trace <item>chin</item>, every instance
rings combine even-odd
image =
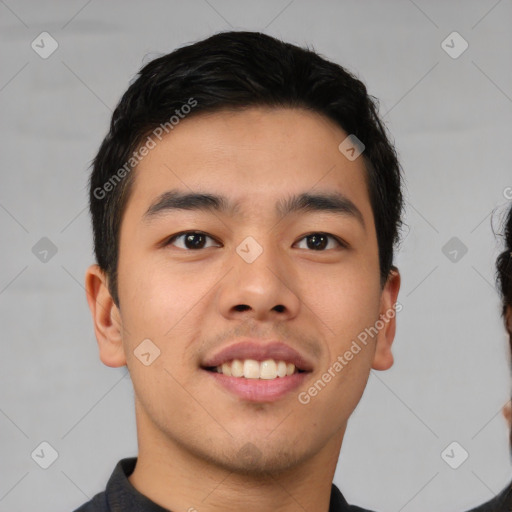
[[[217,454],[209,458],[212,463],[218,467],[222,467],[226,470],[238,474],[256,477],[282,474],[298,466],[306,461],[314,454],[315,450],[312,449],[310,454],[296,446],[277,450],[266,439],[253,443],[248,441],[235,452],[232,447],[221,454]]]

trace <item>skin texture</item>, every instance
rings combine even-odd
[[[136,170],[134,187],[121,223],[119,277],[120,310],[115,306],[108,291],[106,277],[96,264],[87,269],[86,288],[102,362],[110,367],[128,366],[134,386],[139,452],[137,465],[129,480],[139,491],[169,510],[231,511],[288,510],[328,511],[330,489],[348,419],[362,396],[371,369],[386,370],[393,364],[391,347],[395,333],[394,317],[307,406],[299,402],[296,395],[313,384],[364,329],[371,326],[395,304],[400,286],[399,272],[393,271],[383,289],[380,285],[377,237],[366,183],[363,157],[350,162],[337,148],[348,135],[324,116],[301,109],[251,109],[200,115],[184,120],[147,155]],[[200,365],[209,356],[243,336],[261,340],[280,339],[310,359],[314,369],[303,386],[274,402],[257,403],[242,399],[221,388]],[[176,210],[164,213],[148,223],[141,219],[155,198],[171,189],[224,195],[240,204],[236,214]],[[365,227],[354,217],[326,212],[291,213],[280,219],[275,213],[275,203],[297,193],[337,191],[346,195],[362,213]],[[164,246],[175,233],[198,230],[209,235],[204,249],[187,249],[182,238]],[[144,366],[134,355],[135,348],[148,337],[162,352],[150,366]],[[246,263],[235,250],[248,235],[254,238],[264,251],[253,263]],[[308,248],[306,236],[317,232],[333,234],[345,241],[349,248],[340,247],[333,238],[323,250]]]

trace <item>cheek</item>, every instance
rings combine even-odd
[[[380,284],[377,277],[372,278],[354,268],[353,271],[341,271],[338,276],[334,275],[331,270],[323,275],[314,275],[305,282],[304,295],[308,305],[331,330],[330,333],[342,342],[355,338],[359,333],[378,319],[380,300]]]
[[[130,324],[137,329],[149,329],[154,336],[163,336],[192,308],[200,295],[201,291],[198,280],[188,272],[183,270],[177,271],[164,263],[158,263],[147,264],[142,260],[127,262],[120,277],[123,285],[122,290],[126,292],[122,297],[123,303],[123,309],[129,313]]]
[[[200,324],[197,320],[203,308],[201,299],[212,285],[209,279],[203,279],[195,273],[174,270],[163,265],[144,265],[133,262],[129,272],[123,274],[123,289],[126,293],[121,295],[123,321],[125,328],[124,341],[127,357],[131,359],[131,365],[138,369],[139,362],[134,357],[134,351],[143,340],[150,339],[160,351],[159,357],[155,361],[155,367],[164,366],[179,374],[185,374],[195,362],[193,351],[188,350],[187,345],[198,339]]]
[[[361,349],[359,353],[355,354],[351,360],[340,363],[338,356],[343,357],[346,351],[347,345],[339,351],[334,351],[332,360],[319,372],[318,378],[310,383],[309,387],[305,388],[300,396],[301,401],[309,399],[310,418],[324,418],[317,426],[324,429],[338,428],[340,421],[348,419],[362,397],[368,378],[371,361],[370,352],[367,347]],[[344,364],[341,368],[335,364]]]

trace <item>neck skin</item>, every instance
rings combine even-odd
[[[236,474],[195,456],[159,431],[143,414],[137,414],[137,423],[139,454],[135,469],[128,479],[137,490],[152,501],[171,511],[208,512],[227,512],[243,510],[247,512],[259,512],[263,510],[272,510],[276,512],[295,512],[300,509],[310,512],[328,512],[331,492],[331,487],[346,426],[335,434],[320,451],[313,457],[283,474],[254,477],[250,475]]]

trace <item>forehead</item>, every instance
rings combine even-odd
[[[137,208],[140,217],[158,196],[173,188],[188,192],[202,192],[228,196],[238,205],[236,212],[243,216],[246,208],[261,209],[269,200],[273,205],[283,198],[319,190],[341,193],[357,205],[364,216],[371,215],[363,157],[351,161],[337,148],[348,136],[342,129],[326,117],[316,113],[300,109],[249,108],[242,110],[200,114],[184,119],[160,141],[156,139],[153,147],[138,165],[135,171],[128,208]]]

